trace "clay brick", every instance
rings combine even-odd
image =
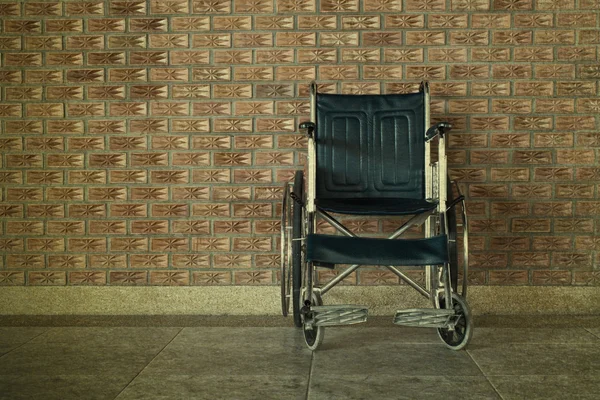
[[[24,251],[24,240],[22,239],[0,239],[0,249],[6,252],[20,252]]]
[[[542,285],[546,286],[555,285],[569,285],[572,280],[571,271],[547,270],[545,271],[533,271],[532,276],[532,283],[535,285]]]
[[[572,248],[572,239],[568,237],[552,236],[537,236],[533,238],[533,242],[532,246],[533,250],[567,250]]]
[[[109,280],[111,285],[146,285],[148,280],[146,271],[110,271],[109,276]]]
[[[414,15],[407,14],[403,15],[385,15],[385,26],[388,28],[424,28],[425,24],[424,15]]]
[[[550,151],[519,150],[513,151],[513,162],[517,164],[550,164],[552,161],[552,155]]]
[[[526,198],[530,199],[551,198],[552,190],[551,185],[547,184],[512,184],[512,196],[516,198]]]
[[[574,142],[573,133],[535,133],[534,136],[534,141],[535,147],[572,147]]]
[[[130,257],[130,264],[131,268],[152,269],[163,269],[168,267],[168,256],[160,254],[131,254]]]
[[[533,206],[533,214],[540,216],[555,216],[564,217],[573,215],[573,204],[570,202],[536,202]]]
[[[234,282],[239,285],[267,285],[271,284],[273,279],[271,271],[259,271],[255,272],[234,272]]]
[[[545,10],[553,10],[557,9],[566,10],[570,10],[575,8],[575,0],[537,0],[536,3],[538,9]]]
[[[110,216],[115,217],[130,217],[128,218],[137,217],[147,217],[147,205],[139,203],[129,203],[127,204],[110,204],[109,207],[110,212]]]
[[[527,250],[529,247],[529,239],[524,237],[514,236],[502,236],[498,237],[491,237],[490,248],[492,250]]]
[[[478,269],[502,268],[506,268],[508,264],[507,254],[497,253],[493,253],[487,252],[485,253],[473,253],[471,256],[469,261],[470,267]]]
[[[124,221],[98,221],[92,220],[88,222],[89,226],[89,233],[92,234],[107,235],[122,234],[126,234],[126,226]]]
[[[520,116],[514,118],[514,130],[528,130],[530,131],[535,130],[549,130],[553,128],[553,121],[552,117],[538,117]]]
[[[231,272],[194,272],[192,277],[192,281],[194,285],[202,285],[206,286],[219,285],[230,285],[232,282],[231,276]]]
[[[50,286],[64,286],[66,283],[66,273],[59,271],[47,271],[43,272],[28,272],[27,276],[27,280],[29,284],[35,286],[39,285]]]
[[[530,145],[530,136],[527,134],[515,134],[493,133],[491,140],[492,147],[529,147]]]
[[[527,285],[529,282],[529,277],[527,271],[489,271],[489,283],[496,285]]]
[[[407,0],[406,5],[406,11],[445,11],[445,0],[435,0],[423,2],[416,0]]]
[[[513,232],[550,232],[551,221],[550,219],[538,218],[537,219],[531,218],[525,218],[521,219],[512,219],[511,230]]]
[[[25,281],[25,274],[22,272],[6,271],[2,271],[0,274],[0,286],[20,286],[24,285]]]
[[[550,254],[546,252],[515,252],[512,257],[511,264],[513,267],[517,267],[542,268],[550,266]]]
[[[491,207],[491,212],[493,216],[525,216],[529,215],[530,209],[529,204],[525,202],[492,202]]]
[[[111,251],[120,251],[129,253],[132,252],[148,251],[148,238],[139,238],[123,237],[121,238],[109,238],[109,242]],[[134,261],[133,256],[130,256],[131,267],[134,267]]]
[[[442,45],[446,44],[446,39],[443,31],[437,31],[434,30],[430,31],[422,31],[414,32],[410,31],[406,32],[406,45],[417,45],[421,46],[438,45]]]
[[[325,12],[355,12],[359,11],[358,7],[359,7],[359,0],[350,0],[346,2],[341,2],[337,0],[322,0],[320,6],[320,11]]]

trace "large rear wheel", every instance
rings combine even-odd
[[[467,293],[468,263],[468,230],[465,205],[463,198],[447,210],[446,214],[448,225],[447,230],[451,285],[454,292],[459,294],[465,298]],[[461,196],[459,190],[456,196],[453,194],[451,182],[449,179],[447,195],[449,204],[456,198]],[[458,289],[459,275],[459,271],[462,273],[462,286],[460,292]],[[462,260],[459,257],[459,249],[463,254]],[[462,239],[460,244],[458,240],[461,235]],[[460,261],[462,261],[462,271],[461,266]]]
[[[292,257],[292,305],[295,327],[302,327],[301,309],[302,307],[302,279],[304,266],[303,247],[303,242],[302,242],[304,230],[304,204],[305,204],[303,171],[296,171],[294,178],[292,193],[292,207],[293,211],[292,234]]]
[[[293,201],[291,197],[292,183],[286,182],[284,186],[280,231],[281,239],[281,255],[280,279],[281,285],[281,293],[282,313],[284,317],[288,315],[290,307],[292,292],[292,230],[293,226],[292,215],[292,205]]]

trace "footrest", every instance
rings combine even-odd
[[[443,328],[447,327],[450,323],[454,314],[454,310],[438,309],[408,309],[406,310],[400,310],[396,312],[394,319],[394,324],[406,326],[420,327]]]
[[[368,307],[357,305],[329,305],[325,306],[315,306],[310,308],[313,314],[313,325],[318,326],[328,326],[351,325],[366,322],[368,315]]]

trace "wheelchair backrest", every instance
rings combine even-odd
[[[317,164],[316,198],[407,198],[424,199],[425,119],[425,94],[421,93],[396,95],[348,95],[316,94],[316,124]]]

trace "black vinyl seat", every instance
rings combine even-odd
[[[422,199],[400,198],[332,198],[330,199],[316,198],[315,203],[319,209],[329,212],[342,214],[382,216],[389,215],[413,215],[433,210],[437,206],[437,202],[432,202]]]
[[[412,239],[392,240],[372,238],[351,237],[316,234],[309,234],[307,238],[307,260],[317,262],[331,264],[351,264],[390,265],[421,266],[433,264],[441,264],[448,261],[447,242],[447,235],[441,235],[423,239]]]

